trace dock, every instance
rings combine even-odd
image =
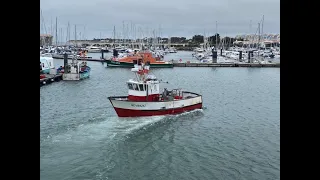
[[[173,66],[176,67],[280,67],[280,63],[271,63],[267,64],[251,63],[173,63]]]
[[[269,63],[265,64],[259,63],[208,63],[190,62],[179,62],[176,60],[174,60],[173,63],[173,67],[276,67],[280,68],[280,63]],[[104,59],[86,58],[78,58],[79,61],[85,61],[102,62],[106,62],[106,60]],[[53,58],[56,59],[64,59],[62,58]]]
[[[78,61],[86,61],[101,62],[105,62],[105,59],[90,58],[78,58]],[[63,59],[63,57],[59,58],[61,57],[55,57],[52,59]],[[72,58],[67,58],[70,59]]]
[[[78,58],[79,61],[88,61],[101,62],[105,62],[105,59],[101,59],[89,58]]]
[[[46,74],[46,76],[45,74],[46,78],[40,79],[40,87],[44,85],[49,84],[53,82],[57,82],[61,80],[62,80],[62,74],[53,75],[51,74]]]

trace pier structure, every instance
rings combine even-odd
[[[192,62],[189,60],[184,61],[186,62],[180,62],[176,60],[171,60],[173,64],[174,67],[280,67],[280,63],[269,63],[265,64],[261,63],[252,63],[249,58],[249,63],[210,63]],[[79,58],[78,61],[86,61],[101,62],[103,63],[107,61],[104,59],[86,58]],[[61,57],[54,59],[63,59],[62,55]]]
[[[279,67],[280,69],[280,63],[270,63],[266,64],[258,63],[173,63],[173,66],[176,67]]]

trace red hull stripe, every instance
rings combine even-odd
[[[131,117],[150,116],[155,116],[173,114],[179,114],[184,112],[191,111],[197,109],[202,109],[202,103],[198,103],[200,104],[197,104],[180,108],[173,109],[157,110],[135,110],[118,108],[114,107],[114,108],[116,112],[119,117]]]
[[[147,96],[149,97],[143,96],[137,96],[129,95],[128,98],[130,101],[143,102],[148,101],[146,102],[154,101],[158,101],[159,99],[159,94],[153,94],[151,95]]]

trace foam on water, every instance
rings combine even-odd
[[[139,131],[147,130],[149,128],[157,125],[158,123],[168,121],[172,121],[176,120],[181,117],[190,116],[196,115],[200,113],[204,113],[202,109],[199,109],[191,111],[175,115],[157,116],[144,117],[130,118],[119,118],[115,116],[113,117],[107,117],[102,121],[91,121],[94,123],[80,124],[74,129],[70,129],[67,131],[57,135],[49,136],[49,137],[53,143],[60,143],[58,142],[77,144],[86,143],[89,141],[99,141],[103,139],[105,141],[111,140],[117,137],[126,137]],[[94,119],[100,119],[98,118],[91,118]]]

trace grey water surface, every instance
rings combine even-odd
[[[88,62],[92,69],[90,78],[85,80],[76,82],[62,81],[40,87],[40,179],[45,180],[82,180],[86,179],[135,180],[154,180],[158,179],[171,180],[195,180],[210,179],[233,180],[238,179],[249,180],[280,179],[280,68],[192,68],[152,69],[153,73],[160,79],[170,82],[161,86],[169,88],[182,88],[186,90],[202,94],[205,108],[178,115],[137,118],[118,118],[107,97],[113,95],[127,95],[125,82],[134,76],[130,69],[116,68],[108,68],[106,64],[95,62]],[[62,65],[63,60],[55,60],[56,66]]]

